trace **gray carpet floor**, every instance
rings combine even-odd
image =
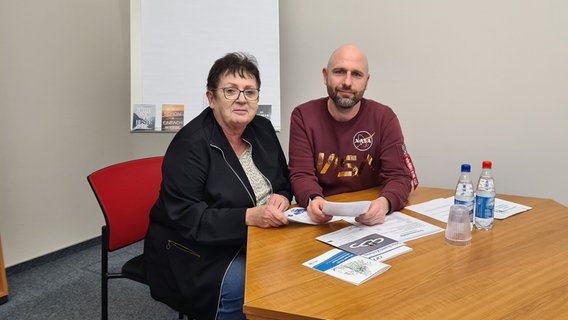
[[[9,294],[8,301],[0,306],[0,320],[71,319],[101,319],[100,270],[100,239],[93,239],[66,249],[6,269]],[[178,319],[178,313],[167,306],[151,298],[148,286],[127,279],[110,279],[109,284],[109,319]],[[142,252],[142,241],[126,248],[115,251],[109,256],[109,271],[119,271],[121,264],[130,258]]]

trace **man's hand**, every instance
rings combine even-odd
[[[355,218],[355,221],[367,225],[372,225],[381,224],[385,221],[385,217],[391,208],[387,199],[383,197],[379,197],[371,202],[368,210],[363,214]]]
[[[329,215],[324,214],[322,210],[325,199],[319,196],[314,198],[314,199],[309,201],[307,208],[307,213],[311,220],[317,223],[325,223],[331,220],[333,217]]]

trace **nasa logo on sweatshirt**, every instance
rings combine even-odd
[[[353,144],[356,149],[360,151],[365,151],[370,149],[373,144],[373,139],[374,133],[372,134],[366,131],[359,131],[354,135],[353,140]]]

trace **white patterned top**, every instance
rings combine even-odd
[[[255,165],[252,158],[252,146],[248,145],[246,149],[239,158],[239,160],[250,182],[256,197],[257,206],[264,205],[266,204],[271,194],[271,187],[269,182],[264,176],[258,169]]]

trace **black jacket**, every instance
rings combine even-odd
[[[207,108],[178,132],[172,141],[165,155],[162,170],[163,179],[159,197],[150,214],[150,225],[146,236],[144,248],[147,277],[153,297],[177,310],[195,316],[199,319],[215,319],[220,297],[220,289],[224,274],[232,260],[240,251],[246,249],[247,229],[245,222],[246,209],[256,205],[255,194],[237,157],[214,117],[211,109]],[[291,193],[285,157],[270,121],[257,115],[243,132],[243,138],[251,144],[253,161],[262,174],[270,181],[273,193],[278,193],[291,200]]]

